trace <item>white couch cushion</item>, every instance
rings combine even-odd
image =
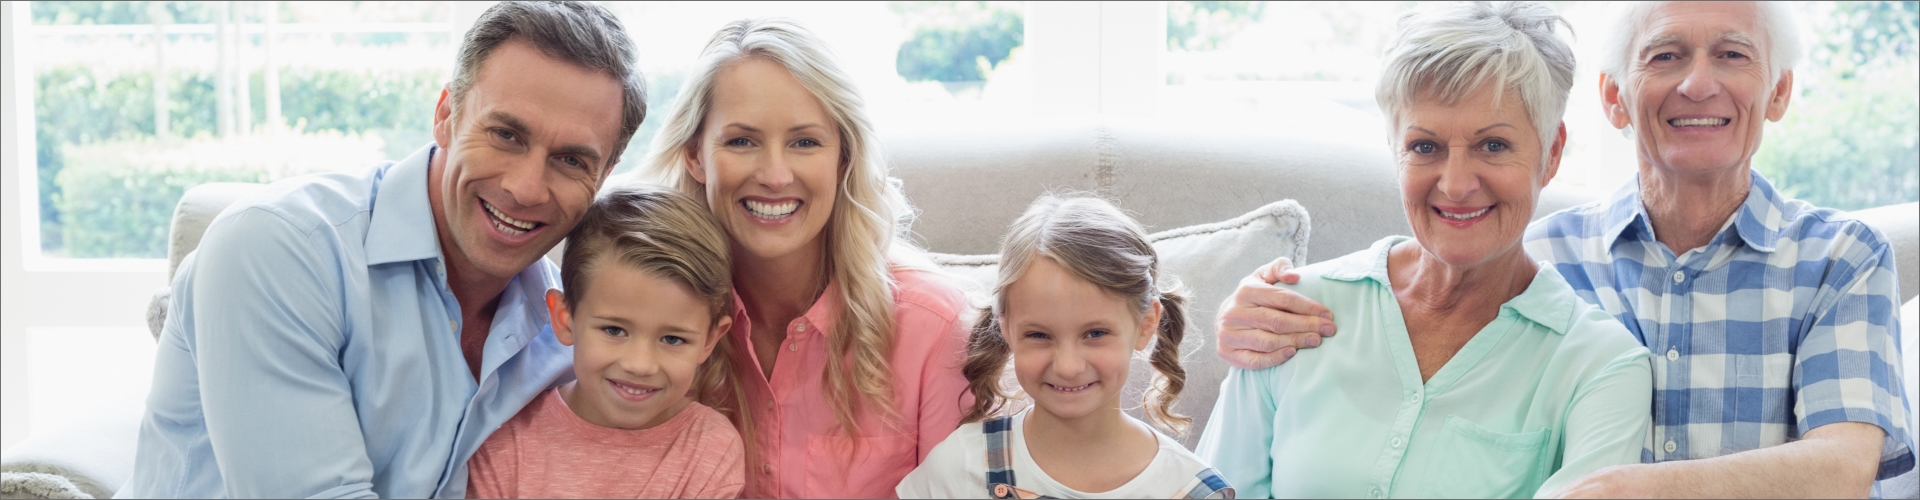
[[[1179,440],[1191,449],[1204,426],[1228,367],[1214,352],[1214,320],[1218,307],[1248,273],[1277,257],[1288,257],[1298,262],[1305,259],[1311,223],[1306,210],[1292,200],[1274,202],[1233,219],[1160,232],[1149,236],[1163,264],[1162,272],[1179,280],[1189,289],[1188,327],[1181,346],[1187,375],[1186,384],[1175,407],[1178,413],[1194,418],[1192,426]],[[959,280],[978,308],[986,306],[997,278],[998,255],[967,255],[933,254],[933,261]],[[1154,372],[1143,356],[1136,356],[1131,366],[1127,387],[1123,392],[1123,403],[1131,415],[1145,419],[1140,398]],[[1015,387],[1010,370],[1002,377],[1008,387]]]

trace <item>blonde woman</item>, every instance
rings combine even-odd
[[[962,293],[925,271],[909,269],[900,263],[917,259],[919,253],[898,236],[911,212],[886,171],[860,96],[827,47],[812,33],[787,20],[743,20],[726,25],[712,38],[657,137],[646,169],[654,178],[705,202],[731,239],[737,303],[729,339],[740,359],[734,364],[746,387],[745,406],[725,400],[733,396],[715,393],[702,402],[749,413],[746,497],[884,497],[959,424],[967,383],[960,371],[965,349]]]

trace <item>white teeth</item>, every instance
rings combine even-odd
[[[1061,392],[1071,393],[1083,391],[1091,387],[1094,383],[1090,383],[1075,387],[1065,387],[1052,384],[1046,384]]]
[[[784,218],[794,213],[797,209],[799,205],[799,201],[790,201],[776,204],[764,203],[751,200],[744,200],[743,203],[747,209],[755,215],[763,218],[774,219]]]
[[[1729,123],[1731,119],[1719,118],[1693,118],[1689,119],[1677,119],[1669,120],[1670,124],[1677,127],[1704,126],[1720,126]]]
[[[612,383],[616,388],[631,395],[640,395],[655,391],[656,389],[642,389],[618,383]]]
[[[1487,213],[1492,207],[1487,207],[1474,212],[1462,214],[1458,214],[1439,209],[1438,211],[1443,217],[1456,220],[1469,220]]]
[[[498,210],[489,203],[482,201],[483,207],[500,222],[504,222],[515,230],[511,234],[520,234],[531,230],[537,226],[537,223],[521,221],[508,216]],[[497,222],[495,226],[501,226]]]

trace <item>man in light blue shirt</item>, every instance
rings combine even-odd
[[[550,336],[544,293],[559,286],[557,267],[543,258],[579,220],[644,116],[643,80],[635,66],[632,44],[611,12],[592,4],[504,2],[484,13],[462,43],[455,71],[434,112],[434,142],[402,161],[355,172],[283,180],[225,210],[210,226],[197,252],[182,262],[158,353],[133,475],[117,494],[124,497],[464,497],[467,459],[491,432],[569,371],[572,353]]]

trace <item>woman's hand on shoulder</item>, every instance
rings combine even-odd
[[[1300,276],[1292,271],[1293,266],[1289,258],[1282,257],[1259,268],[1242,280],[1232,295],[1222,303],[1216,325],[1216,348],[1218,355],[1230,365],[1238,368],[1256,370],[1280,365],[1296,354],[1298,349],[1314,348],[1320,345],[1322,337],[1332,336],[1336,331],[1329,309],[1295,291],[1274,285],[1277,283],[1298,284]]]

